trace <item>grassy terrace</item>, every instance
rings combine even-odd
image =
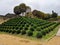
[[[36,40],[42,39],[40,40],[46,40],[47,38],[47,40],[54,36],[58,30],[59,26],[58,27],[59,23],[54,22],[50,22],[40,19],[38,19],[34,18],[36,19],[24,17],[18,17],[20,18],[15,18],[11,19],[4,23],[0,25],[0,34],[13,34],[13,35],[25,38],[28,38]]]

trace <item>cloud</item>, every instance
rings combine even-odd
[[[33,11],[35,9],[40,10],[47,13],[51,13],[52,9],[53,10],[60,14],[59,11],[60,13],[60,0],[1,0],[0,3],[0,14],[13,13],[13,9],[15,6],[20,4],[21,3],[25,3],[25,4],[30,6],[32,9]]]

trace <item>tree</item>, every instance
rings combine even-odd
[[[44,14],[44,19],[46,20],[51,18],[51,14]]]
[[[32,14],[35,16],[37,16],[39,19],[40,16],[38,15],[40,15],[38,10],[33,10]]]
[[[56,18],[58,15],[56,12],[52,11],[52,18]]]
[[[33,10],[32,14],[35,16],[36,16],[37,10]]]
[[[22,30],[21,33],[22,35],[26,34],[26,30]]]
[[[28,6],[26,6],[26,9],[32,9]]]
[[[21,13],[26,12],[26,5],[23,3],[22,2],[19,6],[19,8],[21,12]]]
[[[28,6],[26,6],[26,13],[30,13],[31,12],[31,8]]]
[[[23,15],[25,11],[26,13],[27,7],[24,3],[23,4],[22,2],[19,6],[15,6],[14,9],[14,13],[20,15],[18,14],[22,14]]]
[[[45,14],[42,12],[37,10],[33,10],[32,14],[37,17],[40,18],[42,18],[43,19]]]
[[[42,36],[43,36],[41,32],[37,32],[36,37],[38,38],[42,38]]]
[[[18,15],[22,13],[21,12],[19,8],[19,6],[15,6],[17,7],[14,7],[14,13]]]
[[[27,34],[28,36],[32,36],[33,35],[33,31],[29,30],[28,30]]]

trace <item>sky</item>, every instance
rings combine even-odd
[[[51,13],[52,11],[53,10],[59,14],[60,16],[60,0],[0,0],[0,15],[4,15],[8,13],[15,13],[13,11],[14,7],[22,3],[25,3],[26,5],[31,7],[33,11],[35,9],[36,9],[46,13]]]

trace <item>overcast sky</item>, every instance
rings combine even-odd
[[[0,0],[0,15],[3,15],[7,13],[13,13],[13,9],[15,6],[21,4],[19,3],[24,3],[32,8],[32,10],[35,9],[42,11],[46,13],[51,13],[52,9],[53,10],[59,14],[60,16],[60,0]]]

